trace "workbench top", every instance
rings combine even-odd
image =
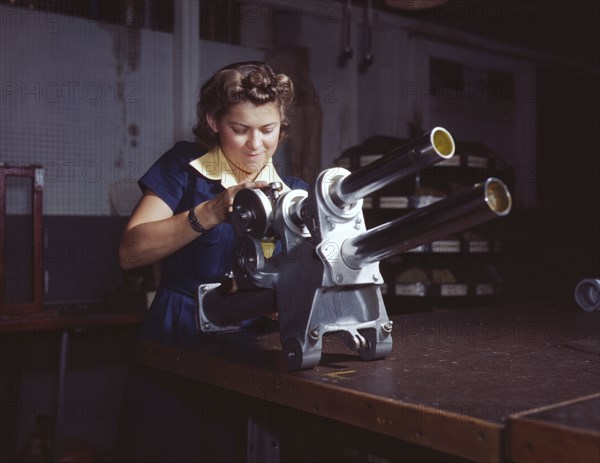
[[[136,360],[141,364],[272,402],[287,406],[476,461],[501,461],[506,453],[504,436],[507,419],[518,420],[520,416],[555,405],[600,393],[600,313],[589,313],[567,306],[523,304],[485,308],[431,312],[393,316],[394,349],[386,359],[368,362],[362,360],[334,336],[325,337],[322,361],[316,368],[287,373],[283,358],[276,325],[264,325],[253,330],[224,334],[204,334],[186,342],[163,340],[159,342],[139,341]],[[595,415],[569,417],[592,434],[598,432]]]

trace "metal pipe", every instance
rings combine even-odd
[[[352,12],[351,0],[347,0],[344,6],[343,15],[343,27],[344,45],[342,51],[341,59],[345,61],[350,59],[353,55],[352,42],[351,37],[352,27],[351,10]]]
[[[413,174],[444,159],[449,159],[454,155],[455,145],[453,138],[447,130],[441,127],[436,127],[430,131],[416,139],[391,151],[379,159],[365,166],[353,173],[332,184],[330,192],[333,202],[342,209],[345,205],[351,204],[389,185]]]
[[[495,178],[489,178],[483,183],[476,186],[469,190],[439,201],[426,207],[418,209],[397,219],[374,228],[359,236],[345,241],[342,246],[342,258],[350,268],[359,269],[366,265],[409,250],[451,234],[474,226],[499,216],[507,215],[513,205],[509,190],[503,182]]]
[[[224,294],[217,289],[207,292],[203,300],[203,307],[204,313],[209,322],[217,326],[227,326],[237,324],[244,320],[248,320],[272,313],[277,312],[275,291],[271,289],[258,288],[250,290],[240,290],[231,294]]]
[[[365,69],[373,63],[372,42],[372,0],[368,0],[366,7],[366,14],[365,37],[365,52],[362,64]]]

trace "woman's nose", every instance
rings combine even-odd
[[[260,146],[260,135],[254,132],[252,132],[249,136],[247,143],[248,147],[254,150],[258,149]]]

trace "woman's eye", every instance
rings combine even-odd
[[[265,134],[269,134],[272,133],[274,129],[270,128],[272,129],[264,129],[261,131]]]
[[[242,135],[240,134],[242,134],[246,133],[246,129],[239,129],[233,128],[234,133]]]

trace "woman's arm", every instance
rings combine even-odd
[[[135,208],[127,225],[119,247],[119,262],[122,269],[127,270],[155,263],[172,254],[200,236],[191,226],[188,220],[188,211],[174,215],[169,206],[153,192],[146,191]],[[236,193],[243,188],[265,188],[267,182],[246,182],[231,187],[208,201],[196,205],[194,209],[195,213],[203,227],[207,230],[226,221],[232,209],[233,199]]]

